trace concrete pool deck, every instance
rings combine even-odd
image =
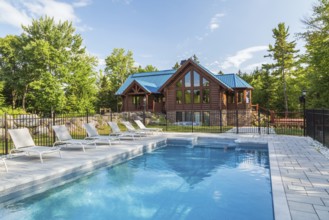
[[[304,137],[275,135],[239,134],[169,133],[165,133],[158,136],[154,136],[133,141],[123,141],[110,147],[106,146],[99,146],[95,149],[89,148],[85,152],[75,149],[70,150],[65,148],[62,152],[62,160],[55,154],[44,155],[44,164],[41,164],[38,156],[21,156],[6,160],[9,172],[5,173],[5,168],[0,163],[0,203],[4,204],[12,197],[16,197],[27,196],[44,191],[51,187],[55,187],[105,165],[116,164],[137,156],[143,154],[143,152],[152,150],[163,145],[167,137],[185,137],[192,138],[197,136],[202,137],[210,137],[235,139],[240,143],[268,143],[269,149],[271,172],[273,200],[275,219],[309,220],[316,219],[329,219],[329,160],[323,155],[318,152],[315,147],[316,143],[312,139]]]

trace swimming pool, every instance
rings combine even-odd
[[[132,219],[273,219],[273,215],[268,153],[265,148],[260,147],[218,148],[211,146],[205,147],[200,145],[195,147],[173,146],[168,146],[114,167],[103,168],[96,171],[91,175],[86,176],[76,181],[10,205],[1,210],[0,218],[6,219]]]

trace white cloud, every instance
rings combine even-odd
[[[92,3],[92,0],[78,0],[74,2],[73,1],[73,6],[76,7],[84,7]]]
[[[9,0],[0,0],[0,22],[5,23],[17,27],[21,27],[21,24],[26,25],[30,24],[31,20],[39,18],[40,16],[44,16],[53,17],[55,21],[65,21],[67,20],[73,22],[77,26],[81,21],[78,17],[75,12],[75,7],[84,7],[91,4],[91,0],[78,0],[70,4],[56,0],[15,0],[17,1]],[[82,30],[90,30],[91,28],[85,25],[81,26],[76,28]]]
[[[254,53],[267,50],[268,48],[268,46],[256,46],[248,48],[239,51],[233,56],[228,57],[224,62],[219,65],[221,68],[226,69],[227,69],[233,66],[234,67],[239,68],[241,64],[253,58],[254,54]]]
[[[29,24],[31,20],[31,18],[23,11],[21,11],[8,2],[4,1],[0,1],[0,22],[9,24],[10,25],[20,28],[22,24],[25,25]]]
[[[218,28],[219,28],[219,18],[223,17],[226,15],[223,13],[216,13],[218,14],[214,14],[216,15],[212,17],[209,25],[210,30],[213,31]]]
[[[66,20],[74,22],[78,22],[80,21],[74,12],[74,8],[73,5],[67,4],[69,3],[60,2],[53,0],[30,0],[28,1],[22,1],[22,2],[28,11],[29,10],[33,16],[34,17],[38,17],[48,15],[46,16],[53,17],[57,21],[64,21]]]

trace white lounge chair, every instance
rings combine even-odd
[[[145,135],[153,134],[153,132],[151,131],[142,130],[140,129],[138,130],[134,127],[133,126],[129,121],[121,121],[122,124],[126,127],[128,131],[142,136],[147,136]]]
[[[57,139],[58,140],[54,142],[53,146],[61,144],[65,144],[66,147],[71,147],[82,148],[85,153],[85,146],[88,145],[93,145],[96,149],[96,141],[94,140],[77,139],[73,139],[65,125],[59,125],[57,126],[53,126],[53,129],[55,133]]]
[[[148,128],[139,120],[134,120],[137,125],[140,129],[141,130],[156,132],[163,132],[162,128]]]
[[[84,138],[87,140],[89,139],[92,140],[96,140],[98,144],[99,143],[102,143],[107,142],[111,147],[112,142],[116,141],[117,139],[120,143],[120,135],[115,136],[105,135],[100,135],[95,127],[92,123],[86,123],[83,125],[87,133],[88,137]]]
[[[125,132],[121,131],[121,129],[119,128],[117,123],[115,122],[108,122],[109,126],[111,127],[112,133],[109,135],[120,136],[120,139],[127,138],[129,138],[135,140],[136,137],[140,137],[141,136],[137,134],[132,132]]]
[[[34,153],[39,154],[40,160],[42,164],[43,162],[42,154],[54,153],[58,153],[61,158],[60,148],[61,149],[60,147],[56,147],[36,146],[30,134],[28,129],[26,128],[21,128],[19,129],[10,129],[8,130],[15,147],[15,148],[10,151],[10,157],[12,157],[12,153],[15,152],[24,152],[29,155],[30,153]]]
[[[1,157],[0,160],[1,158],[0,162],[2,162],[4,164],[6,172],[8,172],[8,168],[5,160],[6,158]]]

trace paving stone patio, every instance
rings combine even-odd
[[[78,150],[63,150],[63,158],[61,159],[56,155],[45,155],[43,164],[41,164],[38,156],[21,156],[6,160],[9,171],[7,174],[2,164],[0,164],[0,203],[5,204],[13,195],[18,197],[31,195],[33,193],[45,191],[49,187],[53,187],[78,177],[95,169],[112,163],[116,164],[137,156],[145,152],[162,146],[167,137],[193,137],[200,136],[207,137],[230,138],[235,139],[240,143],[268,143],[269,148],[271,172],[272,188],[275,219],[309,220],[316,219],[320,219],[325,220],[329,219],[329,160],[323,155],[318,152],[314,146],[318,144],[311,139],[306,137],[274,135],[237,134],[207,134],[195,133],[191,134],[185,133],[164,133],[166,134],[141,139],[134,141],[124,141],[114,145],[110,148],[107,146],[99,146],[95,149],[87,149],[85,153]]]

